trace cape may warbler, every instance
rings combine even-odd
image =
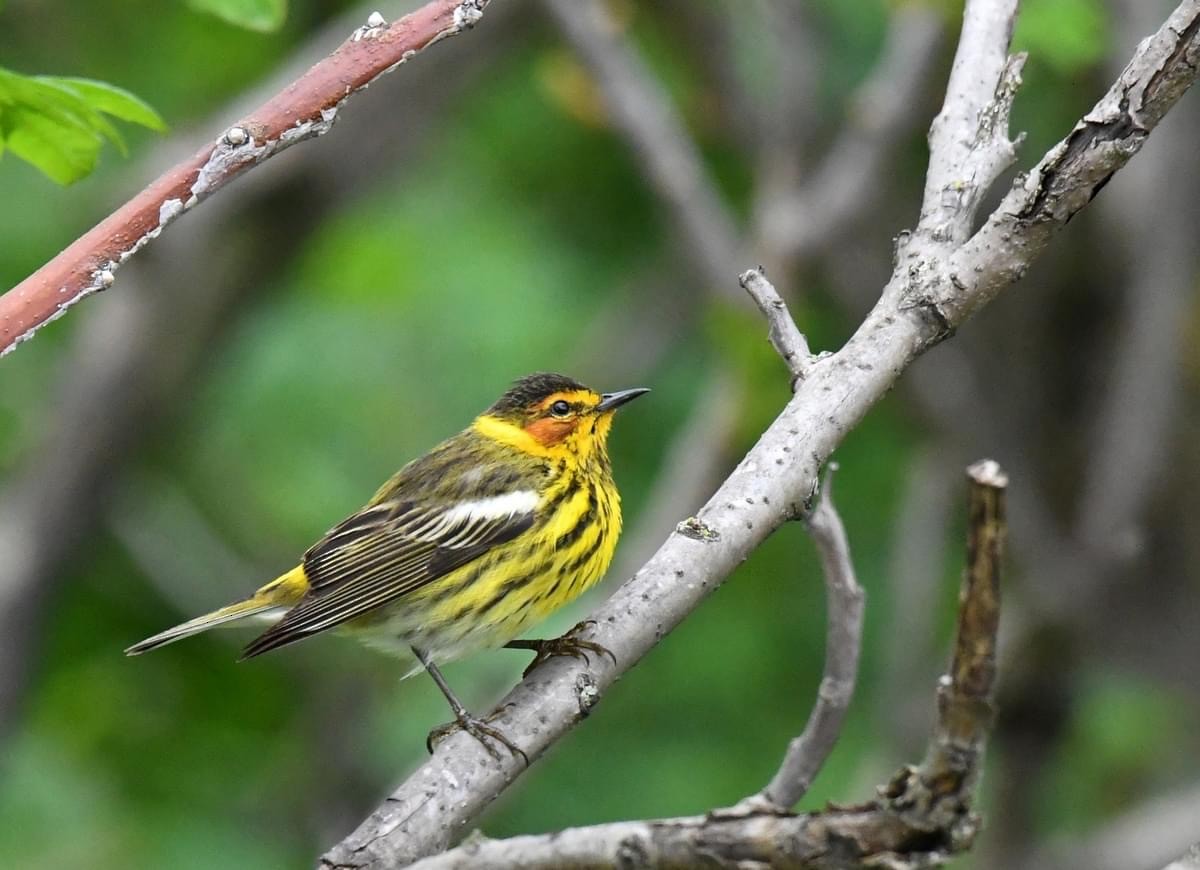
[[[520,632],[578,596],[601,577],[611,561],[621,527],[620,503],[605,446],[616,408],[648,391],[642,388],[599,394],[560,374],[538,373],[519,380],[469,427],[407,465],[382,486],[364,508],[335,526],[305,553],[300,564],[243,600],[167,630],[130,647],[127,654],[138,654],[211,628],[245,620],[269,620],[275,624],[246,647],[245,659],[337,627],[375,647],[416,659],[410,674],[424,666],[446,696],[458,723],[491,750],[488,736],[519,752],[502,734],[470,715],[448,687],[437,666],[481,648],[506,646],[536,651],[535,663],[548,655],[604,652],[597,645],[568,636],[551,641],[513,640]]]

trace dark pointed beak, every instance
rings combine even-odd
[[[596,411],[602,413],[611,411],[644,394],[650,392],[649,388],[634,388],[615,392],[602,394],[601,401],[596,407]]]

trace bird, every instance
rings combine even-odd
[[[622,525],[620,499],[611,471],[607,442],[616,409],[650,391],[642,387],[601,394],[564,375],[541,371],[519,379],[467,427],[405,466],[382,485],[364,507],[337,524],[305,552],[299,564],[245,598],[154,635],[125,649],[127,655],[137,655],[219,626],[267,622],[271,626],[244,648],[242,661],[334,629],[411,663],[405,677],[425,670],[451,705],[454,721],[431,732],[427,747],[459,727],[472,735],[496,758],[493,741],[524,757],[524,753],[499,730],[469,712],[447,683],[438,666],[480,650],[503,647],[534,651],[535,657],[526,672],[550,656],[613,655],[604,647],[576,636],[583,623],[558,639],[518,639],[519,634],[580,595],[602,578],[612,559]]]

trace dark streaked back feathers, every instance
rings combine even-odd
[[[527,460],[514,465],[510,454],[502,464],[496,461],[513,448],[488,442],[468,429],[404,468],[383,487],[367,507],[338,524],[305,553],[303,564],[311,589],[282,620],[247,646],[242,657],[249,658],[346,622],[392,602],[474,560],[498,545],[511,540],[533,525],[536,515],[536,498],[545,471],[541,463]]]

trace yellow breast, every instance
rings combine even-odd
[[[544,492],[538,521],[528,531],[395,603],[385,619],[372,621],[371,633],[381,632],[431,651],[439,661],[447,661],[478,649],[502,645],[577,597],[604,576],[613,556],[621,528],[620,500],[606,467],[562,473]]]

